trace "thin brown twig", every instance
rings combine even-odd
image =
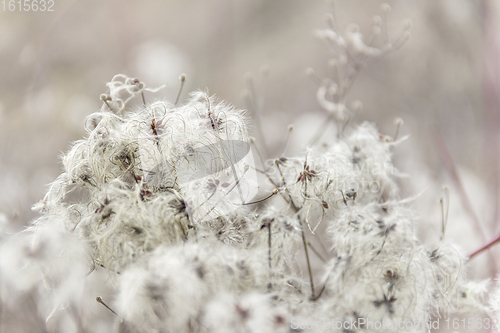
[[[468,254],[468,259],[470,259],[472,258],[483,251],[488,249],[495,244],[500,241],[500,233],[499,233],[495,236],[489,241],[473,252],[469,255]]]
[[[310,279],[311,291],[311,299],[315,299],[315,294],[313,278],[311,266],[309,257],[307,244],[305,236],[304,228],[303,224],[302,219],[298,218],[301,226],[301,234],[305,252],[308,269]]]
[[[309,275],[310,279],[311,291],[311,299],[315,298],[314,284],[311,266],[309,256],[306,238],[305,237],[304,227],[302,219],[299,212],[301,208],[298,208],[291,196],[288,190],[286,183],[285,178],[281,170],[280,165],[277,161],[276,163],[276,167],[281,175],[285,190],[289,197],[289,202],[296,213],[299,213],[297,217],[299,221],[301,229],[301,235],[304,248],[305,252],[308,270]]]
[[[485,124],[485,138],[484,150],[485,160],[485,175],[487,177],[493,205],[492,225],[498,224],[500,214],[500,208],[498,204],[500,197],[499,189],[500,181],[498,170],[500,162],[499,152],[500,146],[498,140],[499,125],[500,117],[499,113],[500,109],[500,81],[499,74],[500,66],[499,61],[500,53],[497,38],[496,6],[489,0],[481,0],[482,20],[482,28],[484,47],[483,80]]]
[[[435,140],[446,169],[450,175],[459,193],[461,200],[463,206],[466,212],[470,217],[473,223],[475,228],[485,243],[488,239],[486,231],[484,227],[480,222],[475,212],[464,188],[457,168],[455,163],[447,147],[441,134],[439,132],[435,134]],[[497,270],[496,260],[491,252],[492,251],[488,251],[493,270],[493,275]]]
[[[460,196],[462,204],[466,212],[470,217],[473,223],[475,228],[480,234],[484,241],[488,240],[486,231],[484,227],[480,222],[471,204],[463,185],[462,181],[455,163],[451,155],[441,134],[436,132],[435,139],[440,155],[444,163],[445,169],[447,170],[456,186]]]
[[[307,243],[311,249],[320,259],[323,263],[326,263],[326,261],[323,257],[314,247],[310,242]]]

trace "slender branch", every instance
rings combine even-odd
[[[313,299],[315,294],[314,287],[313,277],[308,251],[305,235],[303,223],[299,213],[300,209],[297,207],[288,191],[288,187],[286,186],[286,182],[279,163],[275,163],[278,170],[282,178],[285,188],[290,200],[289,201],[291,204],[295,212],[298,213],[297,217],[299,221],[301,228],[301,235],[304,248],[305,252],[308,269],[309,277],[310,277],[311,291],[311,298]]]
[[[315,301],[320,298],[326,287],[326,283],[325,283],[317,296],[311,298],[312,301]]]
[[[458,190],[461,200],[463,206],[466,212],[470,217],[473,223],[475,228],[483,239],[483,241],[487,241],[487,235],[486,231],[484,227],[480,222],[472,206],[464,188],[462,181],[455,163],[447,147],[441,134],[437,132],[435,140],[446,169],[452,178],[453,181]]]
[[[240,204],[243,205],[250,205],[259,203],[265,201],[269,199],[273,196],[279,193],[278,189],[275,188],[270,194],[262,199],[253,202]]]
[[[317,142],[323,135],[333,119],[333,117],[332,115],[328,115],[326,119],[325,119],[317,130],[316,130],[314,135],[309,144],[311,146],[315,145]]]
[[[179,79],[181,82],[180,88],[179,89],[178,94],[176,98],[175,103],[174,105],[176,106],[179,100],[186,78],[186,76],[185,74],[181,74],[179,77]]]
[[[498,233],[495,237],[479,248],[473,252],[468,256],[468,260],[472,258],[483,251],[488,249],[495,244],[500,241],[500,233]]]
[[[311,290],[311,299],[314,299],[315,297],[314,285],[312,273],[309,256],[308,253],[308,249],[306,240],[305,235],[302,219],[301,220],[299,216],[299,220],[301,227],[301,234],[305,252],[307,263],[310,280]]]
[[[272,237],[271,222],[269,222],[268,225],[268,253],[269,265],[270,271],[272,267],[271,262],[271,253],[272,241]]]
[[[464,208],[466,212],[470,217],[474,225],[474,229],[477,231],[484,241],[488,240],[487,234],[483,226],[475,213],[464,188],[456,166],[450,153],[447,147],[441,134],[437,133],[435,137],[436,142],[441,156],[443,160],[445,167],[452,178],[457,188]],[[496,261],[490,250],[489,252],[489,256],[493,269],[493,273],[497,271]]]
[[[489,0],[481,0],[481,8],[483,17],[482,22],[484,53],[483,71],[484,111],[485,115],[484,119],[485,135],[484,153],[485,157],[485,175],[488,182],[492,200],[493,208],[493,214],[491,222],[498,223],[500,212],[499,202],[500,196],[499,190],[500,182],[498,170],[500,162],[499,152],[500,146],[498,140],[500,113],[500,82],[499,73],[500,67],[499,60],[500,54],[497,37],[496,4]]]
[[[101,296],[97,296],[96,299],[97,302],[101,304],[105,307],[111,312],[115,315],[122,319],[116,312],[112,309],[103,301]]]
[[[326,261],[321,255],[313,246],[310,242],[307,243],[311,249],[320,259],[323,263],[326,263]]]
[[[290,141],[291,133],[294,127],[293,125],[289,125],[288,130],[286,141],[284,148],[280,156],[281,157],[283,157],[285,154],[288,147]]]

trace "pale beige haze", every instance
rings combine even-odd
[[[165,332],[286,331],[300,320],[319,320],[320,316],[350,319],[370,313],[373,318],[407,318],[424,321],[443,313],[452,318],[493,318],[498,307],[498,288],[486,280],[497,277],[499,245],[466,260],[468,256],[500,232],[498,192],[499,178],[499,4],[490,0],[391,1],[353,0],[322,1],[274,0],[242,0],[139,2],[127,1],[55,1],[54,12],[12,11],[0,5],[0,149],[0,332],[134,332],[169,327]],[[221,174],[194,182],[181,181],[192,176],[190,149],[217,145],[220,140],[237,140],[252,146],[253,165],[246,160],[230,172],[259,176],[238,180]],[[242,187],[251,198],[233,202],[227,191]],[[99,295],[125,322],[94,300]],[[177,102],[180,75],[184,73],[187,79]],[[39,218],[38,226],[18,235]],[[118,72],[122,75],[107,85]]]

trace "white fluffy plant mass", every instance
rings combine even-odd
[[[379,133],[374,123],[352,123],[353,113],[346,105],[348,88],[363,65],[400,46],[407,37],[406,31],[393,43],[366,45],[358,28],[352,25],[342,34],[333,26],[316,34],[337,51],[338,56],[330,61],[336,72],[335,79],[322,79],[317,95],[318,103],[328,112],[328,121],[339,124],[338,139],[319,144],[320,134],[300,157],[279,156],[258,168],[253,160],[249,132],[250,120],[246,113],[197,90],[182,104],[159,101],[147,105],[143,92],[154,91],[137,79],[117,74],[107,86],[109,91],[101,96],[103,108],[86,119],[87,137],[74,143],[63,159],[63,172],[52,184],[44,199],[34,207],[41,215],[30,228],[19,234],[0,238],[0,249],[4,254],[0,259],[4,304],[18,301],[29,291],[47,322],[47,330],[53,332],[105,331],[128,332],[426,332],[429,320],[447,315],[486,310],[486,282],[468,281],[465,270],[466,259],[454,245],[444,242],[430,249],[417,239],[415,222],[418,216],[410,208],[411,200],[398,197],[397,170],[392,164],[391,150],[399,141]],[[263,174],[268,183],[259,193],[257,173]],[[129,108],[130,100],[142,98],[144,106]],[[409,321],[414,324],[401,330],[400,323]],[[381,25],[379,17],[375,22],[375,28]]]

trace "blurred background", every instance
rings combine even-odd
[[[180,102],[194,89],[205,89],[239,108],[248,108],[244,92],[251,77],[261,106],[257,111],[264,139],[258,142],[266,158],[278,157],[285,145],[288,124],[295,124],[287,155],[299,155],[327,115],[316,102],[317,83],[304,73],[311,66],[320,77],[326,77],[327,63],[330,55],[324,43],[313,36],[314,29],[326,28],[325,14],[334,8],[323,0],[197,0],[139,1],[55,0],[54,12],[32,12],[0,10],[0,230],[11,233],[23,230],[37,216],[29,209],[47,192],[47,185],[61,173],[61,154],[69,149],[70,143],[85,136],[84,118],[100,108],[99,94],[106,92],[105,84],[117,73],[139,78],[151,87],[166,85],[163,90],[145,95],[147,100],[162,99],[174,101],[180,86],[179,75],[185,73],[187,78]],[[412,20],[411,37],[403,47],[364,68],[349,95],[348,101],[361,100],[364,106],[355,121],[375,121],[380,132],[392,136],[396,131],[394,120],[397,116],[405,120],[399,135],[411,135],[407,140],[394,149],[394,165],[409,177],[400,179],[402,197],[420,195],[412,204],[417,214],[416,229],[428,244],[438,241],[441,230],[441,210],[442,184],[450,187],[450,211],[446,238],[459,244],[467,254],[498,233],[498,133],[498,37],[498,1],[462,0],[388,1],[392,8],[388,16],[388,32],[395,36],[400,33],[405,19]],[[370,33],[373,15],[381,15],[380,0],[339,0],[334,2],[337,23],[342,31],[351,23],[359,24],[361,32]],[[492,277],[496,269],[486,254],[480,254],[474,261],[473,277]],[[4,308],[0,332],[21,332],[17,325],[27,318]]]

